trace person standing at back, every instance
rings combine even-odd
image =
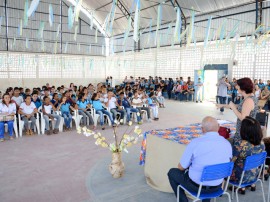
[[[195,93],[196,91],[196,103],[198,103],[198,101],[202,102],[202,98],[203,86],[203,81],[202,83],[201,78],[199,78],[198,81],[195,86],[196,86]]]
[[[217,85],[218,89],[218,93],[217,94],[219,102],[219,104],[226,104],[227,94],[227,87],[228,87],[231,85],[225,81],[225,77],[223,76],[219,81]],[[221,113],[225,112],[224,111],[224,107],[221,107],[220,110]]]
[[[205,166],[206,166],[230,162],[232,157],[232,148],[230,143],[224,138],[218,134],[219,125],[216,119],[208,116],[203,119],[202,124],[202,131],[204,135],[202,137],[194,139],[188,144],[184,153],[177,168],[173,168],[168,172],[168,176],[172,189],[177,197],[177,186],[180,185],[184,186],[188,190],[194,192],[198,192],[202,172]],[[201,192],[203,194],[209,194],[218,190],[222,186],[223,179],[217,180],[204,182]],[[188,202],[188,200],[183,189],[180,188],[180,202]],[[202,202],[210,202],[210,199],[206,199]]]

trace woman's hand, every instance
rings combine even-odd
[[[233,110],[237,109],[236,108],[236,105],[231,101],[230,100],[229,107]]]

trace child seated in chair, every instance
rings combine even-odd
[[[75,110],[71,105],[68,101],[67,103],[67,97],[65,96],[64,95],[61,99],[61,101],[58,107],[58,110],[61,111],[61,114],[64,119],[64,124],[65,122],[64,129],[67,130],[71,130],[71,126],[72,116],[70,112],[70,109],[75,111]]]
[[[50,118],[52,122],[53,121],[56,119],[56,120],[53,132],[54,134],[58,134],[59,130],[59,126],[61,118],[59,115],[55,114],[52,113],[52,109],[55,113],[56,109],[50,101],[50,98],[48,96],[44,96],[43,101],[44,104],[42,106],[43,117],[45,120],[45,127],[46,133],[47,135],[51,135],[52,131],[51,133],[49,122],[49,120]]]
[[[158,107],[156,101],[154,99],[154,93],[150,93],[148,98],[147,99],[148,104],[149,106],[153,111],[154,119],[155,121],[159,120],[158,115]]]
[[[91,111],[87,111],[91,108],[90,102],[87,99],[87,94],[83,93],[82,92],[79,96],[79,98],[77,102],[78,108],[78,113],[83,116],[83,125],[86,126],[87,124],[87,116],[89,120],[89,125],[93,125],[94,123],[93,118],[90,112]]]
[[[22,119],[24,122],[24,127],[26,131],[26,135],[33,135],[34,133],[33,131],[36,124],[36,119],[35,115],[36,115],[38,111],[35,105],[31,100],[31,96],[30,95],[26,95],[25,100],[20,106],[19,110],[19,114],[21,114]],[[31,121],[31,126],[29,129],[29,121]]]

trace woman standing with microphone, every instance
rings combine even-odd
[[[255,119],[256,119],[256,115],[258,111],[258,101],[254,94],[253,95],[254,85],[250,78],[243,78],[238,80],[237,79],[235,87],[238,91],[243,97],[244,98],[240,103],[239,105],[235,105],[232,101],[227,105],[218,104],[217,107],[220,108],[224,107],[229,108],[233,111],[237,118],[236,127],[236,131],[235,135],[233,139],[233,142],[241,140],[240,131],[242,120],[249,116]]]

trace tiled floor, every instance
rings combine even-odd
[[[25,137],[11,141],[6,141],[0,144],[0,157],[1,161],[0,170],[0,201],[7,202],[69,202],[94,201],[94,197],[98,201],[175,201],[174,195],[155,191],[146,185],[143,175],[143,168],[138,165],[138,161],[140,145],[136,145],[130,150],[130,154],[124,156],[125,163],[130,166],[131,171],[122,179],[118,181],[114,180],[108,175],[107,166],[110,159],[110,152],[102,148],[96,146],[93,139],[76,134],[75,131],[49,136],[44,135],[29,137]],[[165,109],[160,109],[160,119],[158,122],[144,123],[141,128],[145,131],[154,129],[169,128],[196,122],[200,122],[204,116],[209,115],[222,119],[235,121],[235,117],[229,109],[222,116],[212,103],[182,103],[175,101],[167,101]],[[261,201],[259,196],[260,192],[256,190],[255,194],[248,192],[244,201]],[[112,129],[108,128],[102,133],[110,139],[112,136]],[[119,133],[124,131],[126,127],[122,126],[119,129]],[[123,180],[126,184],[125,189],[122,188]],[[106,192],[107,184],[112,185]],[[222,199],[217,201],[225,201],[225,197]],[[120,196],[119,192],[124,197],[114,197]]]

